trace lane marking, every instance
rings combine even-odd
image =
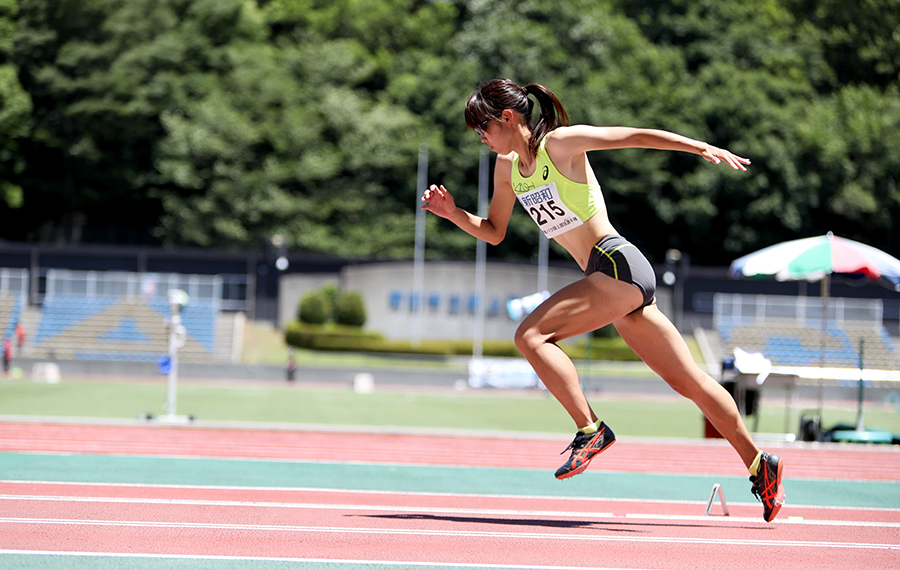
[[[16,485],[79,486],[115,488],[147,489],[200,490],[251,492],[325,493],[334,494],[354,494],[384,496],[427,497],[444,498],[453,497],[479,499],[497,499],[540,500],[606,503],[610,502],[623,503],[693,505],[701,503],[705,505],[705,501],[697,501],[658,499],[587,497],[551,495],[524,495],[461,493],[425,491],[412,491],[302,487],[284,487],[184,484],[107,483],[101,482],[6,480],[0,480],[0,485],[8,483]],[[833,507],[854,509],[900,511],[900,509],[886,509],[866,507]],[[742,503],[738,502],[734,505],[758,505],[758,503]]]
[[[459,493],[424,491],[413,491],[296,487],[243,486],[227,485],[167,484],[85,482],[69,481],[0,480],[0,484],[86,487],[143,489],[206,490],[250,492],[320,493],[337,494],[359,494],[363,495],[446,498],[452,497],[482,499],[507,499],[541,501],[561,501],[603,503],[626,503],[674,505],[705,505],[707,501],[697,501],[662,499],[620,498],[544,495],[522,495]],[[835,511],[865,511],[895,513],[900,514],[900,509],[888,507],[808,505],[790,503],[790,507],[800,509]],[[755,502],[735,502],[730,504],[737,506],[760,506]]]
[[[396,491],[372,489],[330,489],[311,487],[265,487],[222,485],[155,484],[137,483],[114,483],[67,481],[46,481],[6,480],[0,479],[0,484],[106,488],[111,489],[121,488],[154,490],[159,489],[217,491],[300,493],[339,494],[352,494],[382,496],[450,498],[455,497],[473,499],[506,499],[536,501],[549,501],[589,503],[633,503],[649,505],[705,505],[706,501],[691,501],[667,499],[638,499],[595,497],[576,497],[560,495],[515,495],[460,493],[442,493],[431,491]],[[791,509],[854,512],[897,513],[900,517],[900,509],[888,507],[858,507],[790,504]],[[759,503],[737,502],[731,505],[742,507],[757,507]],[[833,523],[824,518],[821,522],[826,525]],[[782,523],[788,519],[779,519],[775,522]],[[745,519],[757,523],[756,518]],[[708,516],[701,520],[709,520]],[[737,520],[735,516],[730,519]]]
[[[872,550],[900,550],[900,544],[891,544],[844,542],[785,541],[742,539],[709,539],[686,537],[638,537],[604,536],[577,534],[530,533],[453,530],[406,529],[367,527],[325,527],[282,525],[175,522],[159,521],[126,521],[1,517],[0,524],[74,526],[127,528],[238,531],[244,532],[253,531],[299,533],[389,535],[427,536],[529,540],[618,542],[656,544],[734,545],[760,547],[793,547]]]
[[[237,456],[190,454],[191,449],[183,453],[129,453],[122,451],[107,453],[102,451],[102,445],[95,449],[68,451],[40,450],[36,451],[27,449],[17,450],[0,449],[0,451],[25,455],[57,456],[64,457],[107,457],[123,459],[161,459],[202,462],[207,461],[299,464],[374,467],[397,467],[455,469],[512,469],[524,471],[546,471],[551,468],[538,460],[531,463],[510,467],[502,465],[485,465],[475,462],[463,464],[455,463],[403,461],[394,460],[386,461],[376,459],[366,460],[339,461],[328,459],[306,459],[293,456],[261,456],[257,455]],[[671,471],[637,471],[629,470],[612,472],[629,474],[636,473],[652,475],[672,475]],[[419,448],[390,447],[389,452],[402,455],[412,452],[420,452]],[[445,453],[436,450],[430,455],[441,458],[445,457]],[[334,455],[334,450],[322,447],[323,453]],[[724,477],[737,477],[737,473],[724,473]],[[484,453],[488,458],[496,454]],[[223,444],[229,451],[233,448]]]
[[[571,570],[572,566],[543,566],[496,564],[482,564],[435,562],[386,561],[374,560],[328,559],[277,557],[232,556],[218,556],[184,555],[176,554],[168,555],[152,553],[123,553],[68,551],[44,551],[6,550],[0,549],[0,556],[5,555],[62,556],[112,558],[134,558],[157,559],[234,561],[261,562],[280,562],[303,563],[320,565],[325,564],[362,566],[369,568],[376,566],[424,567],[429,568],[440,567],[489,569],[529,570]],[[625,569],[621,568],[601,568],[591,567],[595,570],[651,570],[634,568]]]
[[[388,467],[454,469],[508,469],[545,472],[552,467],[541,460],[510,467],[502,464],[487,465],[474,461],[467,463],[449,463],[440,461],[410,462],[393,459],[386,461],[377,459],[342,461],[327,459],[307,459],[281,455],[271,456],[249,455],[245,456],[206,454],[190,454],[190,450],[180,453],[147,453],[118,451],[110,453],[102,452],[102,445],[97,448],[73,451],[59,450],[41,450],[35,451],[30,449],[0,450],[23,455],[35,455],[69,457],[99,456],[126,459],[163,459],[185,461],[213,461],[298,464],[371,467]],[[630,475],[670,476],[683,470],[684,462],[662,462],[639,463],[641,457],[630,458],[628,468],[601,469],[593,471]],[[843,475],[838,481],[845,483],[898,483],[897,473],[889,464],[878,468],[879,474],[872,474],[872,469],[866,469],[863,475]],[[744,469],[730,468],[713,474],[723,477],[743,478]],[[831,473],[827,476],[792,477],[792,480],[817,481],[834,480]],[[420,447],[389,447],[389,452],[393,454],[399,450],[420,453]],[[431,452],[429,456],[443,458],[446,454]],[[335,451],[329,448],[317,447],[331,455]],[[232,449],[226,443],[218,446]],[[493,457],[493,453],[483,453],[482,455]],[[159,442],[150,442],[151,448]]]
[[[659,520],[667,521],[712,522],[720,523],[724,526],[734,523],[758,523],[762,527],[768,527],[756,517],[712,517],[705,515],[595,512],[581,511],[499,509],[478,509],[445,507],[301,503],[252,501],[175,499],[141,498],[53,496],[39,495],[0,495],[0,501],[68,502],[73,503],[130,504],[170,506],[197,506],[347,511],[360,512],[386,512],[507,517],[548,517],[572,519],[587,518],[648,521]],[[787,517],[777,523],[798,526],[823,526],[861,528],[900,528],[900,522],[892,522],[806,519],[802,517]]]

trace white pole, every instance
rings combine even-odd
[[[422,317],[424,306],[424,257],[425,235],[425,211],[421,209],[421,200],[427,187],[428,153],[428,147],[424,143],[419,147],[416,201],[416,226],[413,279],[413,309],[411,333],[411,345],[417,349],[421,341]]]
[[[475,278],[476,300],[476,308],[475,323],[473,335],[473,359],[481,359],[483,355],[483,347],[484,327],[486,311],[486,242],[482,240],[476,240],[476,274]],[[479,171],[478,215],[486,218],[488,210],[488,197],[489,149],[482,145],[480,154]]]
[[[168,353],[170,364],[168,374],[166,414],[164,421],[171,423],[190,421],[190,418],[177,418],[177,390],[178,368],[178,349],[184,345],[186,332],[182,324],[180,313],[183,307],[187,304],[189,297],[183,290],[175,289],[169,289],[168,298],[171,308],[171,316],[169,320]]]
[[[170,359],[170,366],[167,379],[167,420],[174,421],[177,411],[178,344],[178,330],[181,325],[181,318],[177,311],[176,305],[173,305],[172,314],[169,321],[168,350],[168,354]]]
[[[829,274],[826,273],[821,281],[822,313],[821,327],[820,366],[820,381],[818,385],[818,416],[822,416],[824,404],[824,389],[823,384],[824,374],[826,345],[828,336],[827,331],[830,285]]]

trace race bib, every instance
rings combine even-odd
[[[517,195],[517,198],[547,238],[552,238],[583,224],[582,220],[567,207],[560,197],[555,182],[551,183]]]

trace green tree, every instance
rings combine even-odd
[[[328,284],[315,291],[305,294],[301,299],[298,309],[298,320],[303,323],[318,325],[329,323],[358,327],[362,327],[366,320],[366,314],[363,299],[359,293],[343,291],[337,286],[332,284]]]
[[[900,29],[900,0],[858,0],[854,2],[846,2],[839,0],[784,0],[784,4],[799,21],[807,21],[810,25],[807,31],[814,31],[816,40],[822,50],[822,58],[831,70],[831,74],[816,81],[817,87],[823,91],[841,90],[846,85],[868,85],[883,91],[897,85],[900,68],[900,39],[897,34]]]
[[[342,292],[335,306],[334,313],[334,319],[337,324],[356,327],[362,327],[366,321],[366,312],[362,295],[357,292]]]
[[[303,295],[298,308],[298,320],[304,323],[318,325],[324,324],[328,321],[330,316],[325,296],[320,290]]]
[[[23,88],[18,78],[18,66],[10,61],[14,50],[13,39],[15,28],[15,18],[19,12],[16,0],[0,0],[0,203],[5,204],[5,208],[17,209],[21,207],[23,200],[22,187],[11,180],[27,166],[18,151],[18,143],[27,133],[32,110],[31,97]]]
[[[407,256],[412,250],[414,226],[409,215],[415,199],[415,161],[420,143],[439,145],[440,141],[418,117],[383,93],[386,69],[394,55],[361,31],[382,25],[384,17],[398,18],[395,11],[350,10],[352,3],[340,2],[315,6],[305,2],[272,2],[263,11],[275,30],[272,42],[239,47],[229,52],[229,70],[212,78],[207,93],[184,102],[176,112],[163,115],[167,136],[161,145],[157,165],[167,183],[193,191],[167,194],[160,233],[168,243],[243,247],[264,242],[273,233],[284,234],[289,248],[354,256]]]
[[[480,144],[463,123],[464,101],[481,80],[497,77],[545,84],[559,94],[574,122],[660,127],[726,147],[754,160],[747,174],[711,166],[695,156],[633,149],[596,153],[590,157],[601,180],[614,226],[658,262],[670,246],[688,251],[697,264],[726,264],[737,255],[781,240],[830,231],[898,252],[897,129],[900,53],[896,39],[900,0],[864,0],[851,4],[834,0],[571,0],[561,3],[550,0],[263,0],[0,0],[0,203],[2,238],[71,241],[157,241],[167,245],[258,249],[278,232],[293,250],[361,257],[410,258],[414,242],[417,156],[423,144],[429,151],[429,181],[446,183],[462,208],[476,210]],[[428,215],[426,253],[433,258],[472,258],[475,240],[447,222]],[[536,255],[539,234],[528,217],[516,209],[505,242],[488,250],[495,258],[528,259]]]
[[[158,198],[149,194],[157,181],[153,163],[154,146],[163,133],[159,114],[173,107],[179,92],[202,87],[203,75],[221,66],[221,47],[239,39],[259,38],[243,0],[65,0],[49,3],[38,0],[20,0],[13,61],[19,68],[21,81],[35,103],[26,143],[19,145],[26,168],[14,180],[26,190],[23,211],[3,221],[8,232],[21,239],[28,236],[72,242],[93,237],[81,235],[80,227],[107,228],[107,233],[115,233],[123,219],[141,231],[156,224],[161,208]],[[119,238],[125,241],[146,240],[147,236],[127,233]]]
[[[873,69],[873,59],[884,57],[881,68],[893,61],[885,27],[871,22],[884,7],[884,2],[861,2],[852,7],[842,2],[734,2],[661,0],[615,1],[616,8],[629,16],[654,45],[675,47],[683,55],[692,96],[685,100],[684,111],[666,112],[671,129],[681,121],[702,129],[681,131],[748,156],[754,161],[746,175],[706,168],[690,171],[670,166],[671,180],[650,187],[649,201],[662,231],[653,240],[690,251],[697,263],[725,264],[738,255],[778,241],[832,231],[890,249],[898,243],[883,230],[892,223],[872,220],[867,213],[881,212],[890,217],[897,207],[887,188],[895,187],[897,178],[873,162],[876,157],[892,165],[888,129],[893,121],[880,113],[888,110],[896,89],[896,67],[886,75]],[[848,60],[836,50],[835,38],[848,28],[869,30],[853,41],[855,75],[845,69]],[[851,81],[869,83],[872,88],[851,92],[863,106],[846,105],[848,94],[839,86]],[[854,131],[852,141],[871,152],[861,152],[840,142],[850,133],[842,132],[849,123],[873,127]],[[884,78],[893,73],[894,87],[884,89]]]

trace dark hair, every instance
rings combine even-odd
[[[466,104],[465,113],[466,125],[473,129],[483,129],[485,124],[492,120],[500,119],[503,110],[508,109],[518,112],[523,116],[531,131],[529,147],[532,156],[536,155],[541,139],[559,124],[567,125],[569,120],[561,102],[550,90],[540,84],[530,84],[522,88],[510,79],[495,79],[481,83],[477,91],[471,95]],[[540,110],[538,121],[532,126],[533,102],[529,99],[529,95],[533,96],[538,103]]]

